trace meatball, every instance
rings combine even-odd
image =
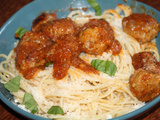
[[[123,28],[124,32],[125,32],[131,35],[132,36],[141,44],[148,42],[149,42],[156,37],[159,31],[159,23],[154,18],[147,14],[144,14],[134,13],[130,15],[131,16],[125,17],[123,18],[122,23]]]
[[[132,57],[132,64],[135,70],[139,69],[140,68],[145,69],[143,70],[148,70],[154,72],[158,74],[160,74],[160,68],[159,63],[156,58],[155,58],[151,52],[141,52],[134,54]]]
[[[84,24],[81,29],[82,29],[79,35],[79,39],[82,44],[82,51],[90,54],[97,55],[101,54],[106,51],[106,50],[111,48],[111,46],[113,43],[115,39],[114,37],[114,33],[111,27],[107,21],[103,20],[95,19],[91,19],[88,23]],[[115,42],[116,45],[118,43],[120,45],[118,42]]]
[[[103,27],[99,26],[99,27],[92,28],[88,28],[82,32],[81,31],[80,38],[81,43],[83,43],[82,50],[83,51],[87,53],[96,55],[97,54],[101,54],[105,51],[107,46],[107,41],[110,46],[111,43],[113,41],[109,39],[108,41],[104,38],[106,37],[102,38],[100,37],[103,37],[105,35],[101,36],[101,34],[103,34],[107,30]]]
[[[130,89],[132,93],[135,97],[141,101],[146,101],[144,102],[150,101],[157,97],[160,93],[160,75],[152,72],[151,71],[147,71],[140,68],[141,69],[136,70],[133,75],[132,74],[129,80],[129,83]]]
[[[40,70],[45,68],[46,61],[45,59],[46,49],[51,43],[52,45],[52,41],[45,36],[40,33],[30,32],[26,32],[22,38],[19,42],[18,45],[16,49],[16,60],[15,58],[16,63],[16,67],[23,75],[26,79],[30,79],[34,77],[35,73]]]
[[[42,25],[44,26],[39,27],[39,29],[34,30],[37,32],[41,32],[45,35],[52,39],[54,41],[56,41],[59,37],[64,35],[67,34],[76,34],[74,35],[78,34],[79,28],[79,26],[73,21],[69,18],[64,18],[60,19],[56,19],[51,21],[49,21],[44,24]]]
[[[45,27],[45,23],[49,22],[47,21],[51,21],[57,18],[55,17],[58,16],[54,13],[46,13],[44,12],[34,20],[32,24],[32,31],[39,31],[44,25]]]

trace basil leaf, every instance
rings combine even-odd
[[[17,92],[19,90],[20,86],[20,76],[17,76],[15,77],[5,84],[4,85],[5,88],[11,92]]]
[[[52,106],[48,111],[47,113],[50,114],[64,114],[64,113],[63,109],[59,106]]]
[[[88,2],[95,11],[95,15],[99,16],[100,14],[101,16],[101,8],[99,4],[98,4],[96,0],[87,0]]]
[[[107,61],[106,64],[106,69],[105,73],[106,73],[111,76],[114,76],[117,70],[117,68],[115,64],[111,61]]]
[[[32,112],[30,113],[34,113],[32,114],[36,113],[38,110],[38,108],[35,101],[33,97],[30,93],[26,92],[25,93],[23,99],[23,103],[22,104],[26,106],[24,107],[28,109]]]
[[[91,66],[92,66],[99,71],[103,72],[107,74],[112,77],[113,76],[114,76],[117,70],[117,68],[115,64],[111,61],[107,61],[96,59],[91,61]]]
[[[15,33],[15,37],[18,38],[20,38],[21,39],[25,32],[29,32],[27,30],[22,27],[18,27]]]

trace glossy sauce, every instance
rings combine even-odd
[[[42,15],[37,17],[33,22],[32,30],[24,35],[20,41],[16,49],[16,66],[20,71],[26,79],[30,79],[34,77],[39,71],[45,69],[46,62],[52,62],[54,70],[53,73],[53,77],[58,80],[63,78],[66,76],[71,65],[87,73],[100,74],[97,70],[89,64],[78,57],[81,52],[85,52],[91,54],[100,55],[104,52],[109,52],[111,51],[113,55],[119,54],[121,50],[121,46],[119,42],[115,40],[114,33],[109,23],[104,20],[93,19],[91,20],[83,26],[79,26],[73,21],[69,18],[58,19],[55,14],[48,14],[42,13]],[[89,46],[85,45],[89,44]]]
[[[15,49],[16,51],[16,67],[25,77],[26,75],[26,79],[31,79],[37,71],[45,68],[46,61],[45,59],[46,47],[51,44],[52,44],[52,40],[51,42],[47,37],[42,35],[41,33],[27,32],[25,34],[19,42],[17,48]]]

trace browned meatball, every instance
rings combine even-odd
[[[47,21],[51,21],[57,18],[55,17],[58,16],[54,13],[46,13],[44,12],[34,20],[32,24],[32,31],[39,31],[44,25],[45,27],[45,23],[49,22]]]
[[[101,54],[106,51],[108,50],[106,49],[110,49],[115,39],[114,37],[114,33],[111,27],[107,21],[103,20],[95,19],[91,19],[88,23],[84,24],[82,28],[80,29],[82,29],[79,35],[79,39],[82,44],[82,51],[90,54],[97,55]],[[114,42],[117,44],[118,43],[119,45],[120,47],[120,44],[118,42]],[[120,52],[119,50],[118,53]]]
[[[40,33],[30,32],[26,32],[22,38],[19,42],[19,43],[16,50],[16,57],[15,62],[16,60],[16,66],[19,71],[20,69],[20,71],[26,79],[30,79],[34,77],[35,73],[37,73],[37,71],[45,68],[46,59],[45,61],[45,59],[46,49],[48,45],[52,44],[52,41],[45,36]]]
[[[48,22],[44,24],[42,25],[44,26],[39,27],[39,29],[34,30],[37,32],[41,32],[45,35],[52,39],[54,41],[56,41],[59,37],[64,35],[67,34],[75,34],[75,36],[78,32],[79,27],[78,26],[76,23],[69,18],[64,18],[60,19],[56,19]]]
[[[129,80],[129,83],[130,89],[134,96],[141,101],[146,101],[144,102],[150,101],[157,97],[160,93],[160,75],[158,74],[152,73],[154,72],[143,70],[144,69],[139,69],[135,71],[133,75],[132,74]]]
[[[156,58],[155,58],[151,52],[141,52],[134,54],[132,57],[132,64],[135,70],[139,69],[140,68],[145,69],[143,70],[148,70],[154,72],[158,74],[160,74],[160,68],[159,63]]]
[[[143,43],[149,42],[156,37],[159,31],[159,26],[158,22],[154,18],[149,15],[145,14],[134,13],[127,17],[124,17],[122,21],[123,30],[127,33],[134,37],[138,42],[142,44]]]

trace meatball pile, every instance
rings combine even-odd
[[[131,76],[129,81],[130,87],[130,89],[134,96],[136,96],[139,100],[144,101],[150,101],[152,100],[160,94],[160,68],[159,63],[156,59],[151,52],[141,52],[133,55],[132,59],[132,63],[135,70],[134,74],[132,75]]]
[[[160,68],[159,63],[156,58],[155,58],[151,52],[139,52],[141,53],[137,53],[132,56],[132,63],[135,70],[135,71],[130,77],[129,81],[130,89],[134,96],[138,98],[139,100],[147,102],[152,100],[160,94]],[[141,44],[149,43],[150,42],[158,35],[159,31],[159,23],[151,16],[147,14],[143,13],[143,14],[138,13],[134,13],[126,17],[124,17],[122,21],[122,24],[124,32],[125,32],[133,37]]]
[[[119,54],[122,48],[119,41],[115,40],[113,31],[111,27],[108,22],[104,20],[92,19],[87,23],[82,26],[77,25],[76,23],[69,18],[61,18],[63,19],[56,18],[56,14],[52,13],[43,13],[35,19],[32,26],[31,31],[25,33],[21,39],[16,49],[16,67],[22,74],[26,79],[30,79],[34,77],[39,71],[45,69],[46,63],[53,63],[53,67],[54,69],[53,73],[53,77],[58,80],[63,78],[68,75],[66,74],[71,65],[88,73],[100,74],[97,70],[89,64],[79,58],[79,53],[83,52],[94,55],[100,55],[104,52],[111,52],[115,55]]]

